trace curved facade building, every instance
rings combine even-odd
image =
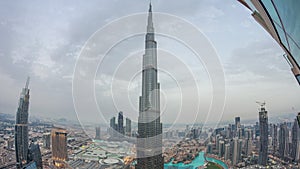
[[[29,76],[27,79],[26,85],[23,89],[20,96],[19,105],[16,116],[15,133],[15,144],[16,164],[16,168],[23,168],[23,166],[27,164],[28,156],[28,119],[29,99],[30,95],[29,94],[30,91],[28,87],[29,83]]]
[[[291,67],[291,69],[297,80],[300,86],[300,34],[300,12],[298,8],[300,7],[300,0],[290,0],[286,1],[282,0],[237,0],[253,12],[252,15],[259,24],[263,26],[266,31],[276,40],[278,44],[282,47],[286,54],[284,56],[287,61]]]

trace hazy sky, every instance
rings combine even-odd
[[[138,0],[125,0],[102,1],[97,0],[85,1],[70,1],[53,0],[43,1],[31,0],[29,1],[0,1],[0,77],[1,83],[0,112],[14,114],[16,113],[19,95],[27,77],[31,77],[30,87],[31,91],[30,106],[30,115],[56,118],[65,117],[73,120],[77,118],[74,107],[72,95],[72,79],[76,62],[83,46],[93,34],[104,26],[121,17],[148,11],[148,1]],[[235,0],[230,1],[214,0],[153,0],[153,11],[171,14],[195,25],[207,38],[218,54],[225,77],[225,93],[226,98],[224,112],[210,112],[213,118],[222,116],[222,120],[231,120],[236,116],[240,116],[242,120],[248,118],[258,118],[258,106],[254,101],[266,101],[269,116],[274,116],[284,113],[300,112],[299,102],[300,94],[299,87],[290,70],[289,66],[282,56],[283,52],[275,42],[251,16],[251,12]],[[162,98],[163,122],[171,123],[175,122],[179,123],[200,122],[206,118],[212,98],[210,76],[203,63],[194,61],[195,56],[192,52],[174,40],[161,36],[157,36],[157,42],[160,49],[158,56],[159,66],[170,72],[159,72],[162,91]],[[142,35],[124,40],[111,49],[95,75],[95,98],[106,120],[120,111],[135,121],[137,117],[138,97],[141,91],[140,86],[141,79],[139,75],[129,76],[140,70],[144,44],[144,37]],[[80,116],[82,121],[104,122],[86,106],[86,114]],[[129,67],[125,65],[114,68],[124,62],[136,63],[136,66]],[[91,96],[81,93],[88,102]],[[117,30],[111,30],[111,34],[116,34]],[[199,104],[199,109],[195,111],[195,105]],[[109,82],[113,75],[114,83]],[[146,19],[143,26],[146,31]],[[159,18],[154,17],[154,24]],[[183,103],[183,110],[179,108]],[[203,52],[207,48],[203,46]],[[178,56],[173,58],[172,54]],[[177,83],[182,87],[178,88]],[[103,39],[103,44],[107,40]],[[97,45],[101,46],[101,41]]]

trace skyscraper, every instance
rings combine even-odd
[[[223,157],[225,152],[225,142],[222,140],[220,140],[219,143],[218,155],[219,157]]]
[[[126,125],[125,130],[127,131],[125,131],[127,136],[131,136],[131,120],[128,118],[126,118]]]
[[[55,166],[58,167],[64,168],[66,164],[67,158],[68,160],[67,147],[67,133],[66,129],[58,128],[53,128],[51,132],[52,142],[52,159]]]
[[[160,121],[160,85],[158,82],[157,71],[157,44],[155,40],[153,23],[152,18],[152,7],[150,2],[148,14],[148,18],[147,31],[145,39],[145,54],[143,55],[142,78],[142,95],[139,99],[139,112],[138,123],[137,158],[137,163],[136,168],[141,169],[145,169],[152,168],[161,169],[163,168],[162,145],[162,124]]]
[[[118,123],[117,130],[120,134],[118,135],[123,136],[124,135],[124,131],[123,118],[124,120],[123,116],[123,112],[121,110],[118,114]]]
[[[294,161],[299,161],[300,151],[300,132],[298,124],[297,119],[295,119],[294,124],[292,130],[292,143],[291,152],[291,156]]]
[[[99,140],[100,139],[101,129],[99,126],[95,128],[96,132],[95,136],[96,137],[94,138]]]
[[[230,158],[230,152],[231,148],[230,150],[230,144],[228,143],[226,144],[225,145],[225,149],[224,158],[225,160],[229,160]]]
[[[241,126],[240,121],[240,117],[235,117],[235,123],[236,129],[240,128]]]
[[[32,161],[36,163],[36,165],[37,169],[41,169],[43,168],[42,161],[42,157],[39,145],[32,142],[29,147],[28,161]]]
[[[15,144],[16,158],[16,162],[17,168],[21,168],[27,163],[28,153],[28,118],[29,100],[29,96],[30,98],[29,91],[30,91],[28,87],[29,83],[29,78],[28,76],[26,83],[26,84],[21,93],[19,102],[19,106],[17,111],[15,129]]]
[[[49,133],[44,133],[43,136],[43,147],[49,149],[50,149],[50,142],[51,134]]]
[[[289,145],[289,132],[287,126],[287,124],[285,123],[281,124],[280,123],[279,136],[279,157],[283,159],[288,156],[289,150],[288,143]]]
[[[239,137],[236,137],[232,139],[233,143],[232,141],[233,146],[232,151],[233,149],[232,156],[232,163],[233,165],[237,165],[239,163],[241,155],[241,148],[242,144],[241,146],[242,140],[240,139],[237,138]]]
[[[110,124],[109,133],[112,138],[116,136],[117,134],[117,126],[115,120],[116,122],[116,118],[114,117],[113,116],[110,120]]]
[[[268,153],[268,117],[266,109],[265,111],[264,103],[261,107],[259,114],[259,120],[260,134],[260,138],[259,155],[259,161],[258,159],[259,164],[265,166],[267,165]]]

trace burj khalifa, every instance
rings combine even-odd
[[[150,2],[148,16],[147,31],[145,39],[145,54],[143,55],[142,72],[142,94],[139,99],[139,108],[138,127],[137,150],[137,163],[136,168],[141,169],[151,169],[149,168],[161,169],[163,168],[162,145],[162,124],[160,120],[160,85],[158,82],[157,54],[157,44],[155,38],[152,16],[152,7]]]

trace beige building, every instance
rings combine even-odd
[[[68,160],[67,147],[67,133],[66,129],[60,128],[53,128],[51,133],[52,143],[52,157],[53,163],[56,167],[61,168],[67,167],[66,166],[66,161]]]

